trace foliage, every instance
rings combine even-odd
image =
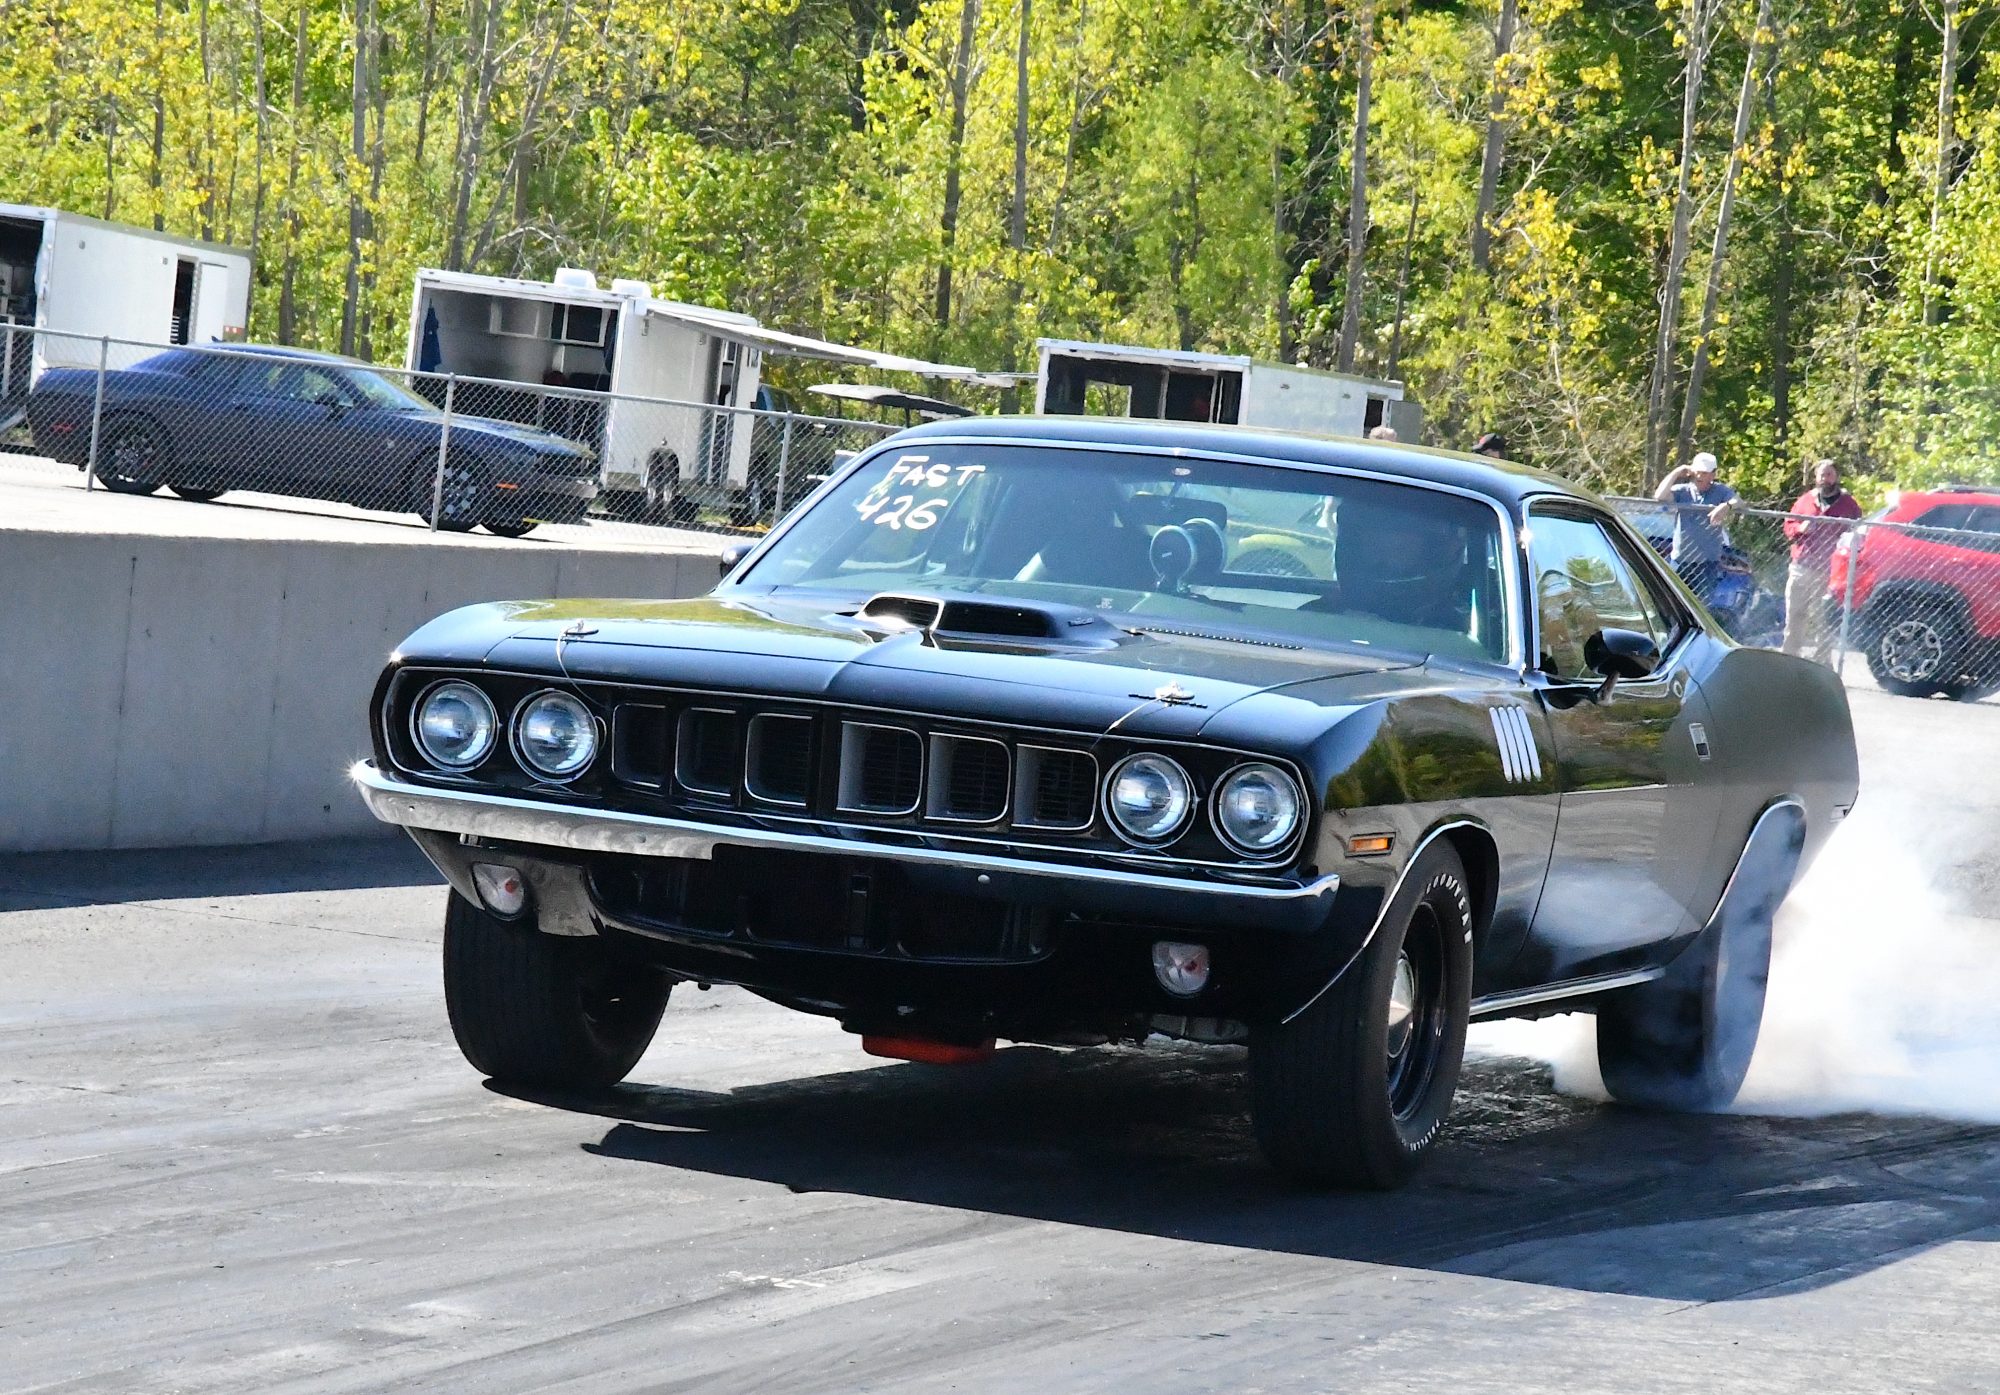
[[[788,329],[994,366],[1031,364],[1038,335],[1100,337],[1330,363],[1344,310],[1350,138],[1364,45],[1373,52],[1360,371],[1406,378],[1435,445],[1501,429],[1525,458],[1610,489],[1639,488],[1681,136],[1681,97],[1692,15],[1717,14],[1690,154],[1694,224],[1670,369],[1678,386],[1691,360],[1756,0],[1522,0],[1511,50],[1495,61],[1499,0],[1309,4],[1296,0],[1031,0],[1024,246],[1013,246],[1017,0],[0,0],[0,195],[252,246],[257,259],[252,334],[399,358],[413,271],[428,264],[544,276],[565,263],[650,280],[661,294],[746,310]],[[1927,7],[1914,0],[1778,0],[1768,72],[1753,73],[1753,111],[1695,435],[1752,498],[1790,498],[1804,460],[1832,454],[1864,478],[1864,490],[2000,475],[2000,77],[1983,61],[1995,0]],[[1491,109],[1504,133],[1486,270],[1470,254]],[[1949,125],[1937,122],[1946,14],[1959,25]],[[950,168],[961,191],[955,233],[941,233]],[[965,4],[975,5],[965,70],[956,55]],[[947,263],[955,293],[941,322],[936,285]]]

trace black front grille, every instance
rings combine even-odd
[[[1091,823],[1097,795],[1097,766],[1095,760],[1085,753],[1024,745],[1020,750],[1022,805],[1017,821],[1027,825],[1052,829],[1080,828]]]
[[[1003,743],[988,739],[941,735],[934,737],[931,746],[932,768],[925,813],[929,817],[969,823],[994,823],[1003,817],[1007,810],[1012,755]]]
[[[849,722],[842,725],[839,792],[839,807],[845,811],[892,815],[914,813],[920,801],[924,744],[915,731],[906,728]]]
[[[748,792],[757,800],[804,807],[808,804],[811,785],[813,721],[810,717],[762,713],[750,719],[746,776]]]
[[[687,791],[719,797],[734,797],[742,764],[742,719],[735,711],[692,707],[682,713],[679,721],[674,765],[677,784]]]
[[[671,727],[667,710],[663,707],[636,703],[621,703],[613,711],[613,766],[615,775],[623,782],[658,789],[665,785],[669,768],[670,736]]]

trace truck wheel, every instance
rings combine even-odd
[[[1653,1108],[1708,1113],[1728,1106],[1740,1090],[1757,1043],[1766,998],[1775,914],[1789,891],[1803,845],[1803,822],[1798,822],[1788,838],[1752,839],[1714,921],[1672,961],[1663,977],[1610,995],[1597,1010],[1597,1055],[1606,1089],[1619,1101]]]
[[[672,986],[653,972],[621,959],[600,940],[543,935],[529,921],[509,922],[492,917],[454,892],[450,896],[444,929],[443,974],[448,1017],[462,1054],[480,1072],[501,1081],[563,1089],[595,1089],[617,1084],[637,1064],[655,1034]]]
[[[95,475],[97,482],[113,492],[142,495],[156,491],[163,481],[170,459],[170,452],[163,433],[149,421],[138,417],[123,417],[103,426]]]
[[[1252,1030],[1249,1077],[1255,1134],[1268,1161],[1289,1179],[1308,1186],[1390,1189],[1406,1182],[1438,1135],[1452,1102],[1466,1038],[1472,965],[1471,900],[1462,864],[1454,849],[1437,840],[1412,865],[1373,939],[1355,962],[1319,999],[1291,1021]]]

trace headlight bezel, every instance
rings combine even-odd
[[[1289,856],[1299,843],[1309,818],[1305,792],[1294,773],[1274,761],[1254,759],[1241,761],[1231,766],[1215,781],[1208,798],[1209,821],[1218,839],[1233,852],[1245,858],[1264,863],[1281,860]],[[1290,825],[1281,838],[1261,847],[1247,842],[1236,835],[1224,815],[1224,795],[1234,780],[1250,775],[1264,773],[1272,777],[1276,786],[1288,794],[1292,803]]]
[[[515,705],[508,722],[509,742],[512,753],[521,770],[532,779],[543,783],[568,784],[583,776],[593,767],[604,748],[602,725],[589,705],[574,693],[553,687],[544,687],[529,693]],[[579,729],[588,734],[583,757],[572,766],[553,770],[530,757],[523,736],[524,728],[532,707],[546,700],[553,700],[573,708],[580,717]]]
[[[1168,845],[1189,831],[1202,801],[1194,778],[1183,764],[1172,756],[1156,751],[1143,750],[1134,752],[1117,761],[1104,776],[1100,800],[1106,822],[1116,836],[1137,847],[1156,848]],[[1119,815],[1114,793],[1121,776],[1129,767],[1142,762],[1157,763],[1172,772],[1170,780],[1177,778],[1180,786],[1181,810],[1174,822],[1160,831],[1148,833],[1132,828]]]
[[[498,710],[491,697],[477,685],[461,678],[443,678],[426,685],[409,709],[408,730],[415,752],[441,772],[457,775],[466,773],[485,763],[499,747],[502,724]],[[471,757],[457,760],[441,756],[431,746],[423,732],[423,716],[430,703],[446,689],[461,689],[473,696],[484,712],[486,728],[485,740]]]

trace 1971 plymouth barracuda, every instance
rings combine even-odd
[[[546,1087],[605,1087],[635,1067],[676,984],[725,982],[842,1023],[876,1053],[937,1062],[980,1057],[999,1039],[1075,1044],[1168,1037],[1246,1045],[1254,1131],[1273,1165],[1305,1184],[1391,1186],[1407,1178],[1446,1120],[1472,1019],[1593,1010],[1605,1080],[1619,1098],[1664,1107],[1715,1109],[1737,1092],[1758,1033],[1775,907],[1857,795],[1857,764],[1844,690],[1822,667],[1731,643],[1641,539],[1589,494],[1530,469],[1413,448],[1200,426],[1082,418],[989,418],[922,425],[854,459],[699,600],[493,603],[448,613],[411,636],[382,674],[371,709],[375,754],[353,776],[375,814],[406,827],[451,883],[444,953],[448,1011],[464,1055],[489,1076]],[[1236,569],[1236,516],[1314,520],[1328,578]]]
[[[461,532],[480,525],[509,538],[526,533],[538,523],[579,520],[598,491],[596,456],[588,448],[529,427],[457,413],[446,415],[389,377],[353,360],[287,348],[231,347],[173,349],[104,375],[95,478],[109,490],[145,495],[165,486],[183,498],[207,501],[233,488],[344,502],[362,507],[438,516],[439,528]],[[97,391],[96,370],[52,369],[39,378],[26,404],[36,449],[58,461],[83,467],[88,464]],[[441,450],[446,458],[442,481],[437,470]]]

